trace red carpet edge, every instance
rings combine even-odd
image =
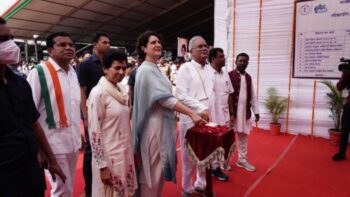
[[[285,156],[288,152],[292,146],[293,146],[299,135],[295,135],[292,140],[288,145],[283,152],[273,164],[267,169],[265,173],[252,184],[249,188],[244,195],[244,197],[248,197],[252,191],[256,188],[267,175],[276,167]]]

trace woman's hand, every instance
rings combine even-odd
[[[207,121],[197,114],[195,113],[194,113],[190,116],[192,120],[195,124],[196,125],[202,125],[207,123]]]
[[[206,121],[209,122],[210,120],[210,115],[208,110],[204,110],[204,111],[200,113],[201,117]]]
[[[101,180],[104,184],[108,185],[112,185],[112,175],[109,169],[107,168],[109,167],[105,167],[105,168],[100,169],[100,174]]]

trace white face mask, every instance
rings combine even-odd
[[[13,40],[10,40],[0,43],[0,64],[6,65],[7,64],[17,64],[19,61],[20,53],[20,49],[15,43]]]

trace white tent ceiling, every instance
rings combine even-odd
[[[122,46],[133,46],[139,33],[147,29],[152,29],[161,32],[165,38],[167,45],[174,48],[177,36],[190,37],[198,34],[204,36],[211,44],[213,39],[213,20],[214,6],[213,0],[33,0],[28,5],[13,16],[8,21],[8,25],[11,29],[14,36],[18,38],[32,38],[33,34],[38,34],[43,40],[49,32],[63,31],[70,33],[75,41],[84,42],[91,42],[92,35],[96,32],[100,32],[107,33],[111,38],[112,44]]]

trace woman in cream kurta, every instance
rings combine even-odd
[[[93,158],[92,161],[92,196],[97,197],[101,196],[116,197],[132,196],[137,186],[133,155],[130,124],[130,111],[127,105],[127,93],[122,89],[122,85],[114,85],[114,83],[108,80],[108,69],[104,68],[107,77],[102,77],[96,86],[91,91],[88,101],[89,127],[92,151]],[[110,177],[107,182],[102,180],[101,172],[107,168],[109,171]],[[117,68],[114,68],[112,72],[116,72]]]

